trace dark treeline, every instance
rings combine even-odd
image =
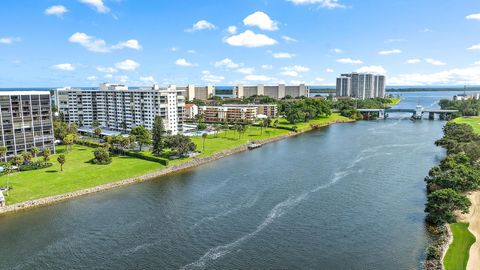
[[[454,114],[455,117],[464,116],[478,116],[480,111],[480,100],[468,99],[470,100],[452,101],[454,100],[442,99],[444,100],[440,100],[439,104],[442,110],[443,109],[453,109],[461,111],[455,115]]]
[[[444,128],[444,136],[440,140],[436,141],[436,145],[447,149],[447,156],[438,166],[431,169],[428,175],[425,179],[428,193],[425,211],[427,213],[426,220],[429,225],[429,229],[433,234],[435,240],[432,245],[428,248],[426,266],[427,269],[440,269],[442,248],[447,241],[446,224],[456,222],[456,212],[467,213],[471,204],[465,193],[476,190],[480,188],[480,136],[476,134],[471,126],[466,124],[458,124],[450,121]]]

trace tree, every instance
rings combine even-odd
[[[100,126],[100,122],[96,119],[94,119],[92,123],[92,127],[95,128],[99,127]]]
[[[32,159],[32,154],[30,152],[26,151],[22,151],[21,155],[23,158],[24,162],[29,163]]]
[[[63,172],[63,165],[65,164],[66,160],[66,158],[64,154],[60,154],[57,158],[57,160],[61,167],[61,171]]]
[[[0,149],[0,155],[6,162],[6,154],[8,150],[7,147],[1,146]]]
[[[63,142],[66,146],[67,153],[70,149],[71,151],[71,148],[74,143],[75,139],[75,135],[73,134],[69,134],[67,135],[63,138]]]
[[[433,192],[429,194],[427,198],[427,202],[425,210],[428,214],[427,217],[427,221],[433,224],[437,224],[438,225],[446,223],[454,223],[456,220],[455,215],[455,211],[459,211],[462,213],[468,213],[469,208],[471,204],[466,196],[450,188],[445,189],[441,189]]]
[[[208,136],[208,134],[207,133],[203,133],[202,135],[203,143],[203,152],[205,152],[205,141]]]
[[[49,161],[49,160],[51,154],[51,150],[49,148],[45,148],[43,151],[42,155],[45,162]]]
[[[178,134],[179,135],[174,135],[168,138],[167,142],[167,146],[175,151],[178,155],[183,156],[184,156],[190,152],[195,151],[196,147],[196,145],[192,142],[190,137]]]
[[[131,130],[130,135],[136,136],[135,137],[135,139],[139,146],[139,151],[141,151],[143,146],[146,145],[150,145],[151,143],[151,135],[150,131],[143,126],[136,126]]]
[[[107,147],[99,147],[94,150],[94,156],[93,163],[95,164],[106,165],[111,163],[112,159],[109,152]]]
[[[37,147],[32,147],[30,151],[31,151],[31,152],[34,157],[35,158],[36,158],[38,154],[40,151],[41,150]]]
[[[215,133],[215,137],[218,137],[218,133],[222,130],[222,126],[219,124],[217,123],[213,125],[213,128]]]
[[[94,135],[99,139],[101,135],[102,131],[99,127],[96,127],[93,131]]]
[[[165,143],[164,140],[164,136],[166,132],[164,127],[163,120],[161,116],[157,115],[154,120],[152,132],[152,142],[153,144],[152,149],[152,153],[157,156],[159,156],[162,154]]]
[[[17,166],[21,165],[22,163],[23,165],[24,159],[22,155],[15,155],[12,160],[12,163]]]
[[[11,174],[13,170],[11,164],[7,162],[3,165],[4,171],[5,176],[6,176],[7,194],[8,196],[9,186],[9,174]]]

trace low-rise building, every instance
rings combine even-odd
[[[198,114],[198,106],[194,104],[185,104],[185,118],[188,119],[195,119],[195,118]]]
[[[5,155],[2,159],[8,160],[24,151],[30,151],[34,146],[41,150],[48,149],[53,153],[55,152],[51,102],[50,92],[46,91],[0,91],[0,120],[1,124],[0,135],[0,146],[6,147],[7,151]]]
[[[188,101],[192,101],[196,99],[199,100],[206,100],[213,97],[215,94],[215,87],[210,85],[206,86],[200,86],[188,85],[184,87],[177,87],[177,89],[181,90],[185,90],[181,93]]]
[[[250,123],[256,120],[257,112],[257,106],[233,106],[226,105],[222,106],[199,106],[199,114],[203,115],[206,122],[212,122],[210,123],[218,122],[239,123]]]
[[[266,86],[261,84],[254,86],[249,86],[239,85],[234,87],[233,92],[234,97],[239,98],[246,98],[257,95],[269,96],[269,97],[277,99],[281,99],[286,97],[290,97],[295,98],[304,96],[308,97],[310,92],[309,87],[304,84],[301,84],[297,86],[287,86],[284,84],[280,84],[276,86]]]
[[[227,107],[253,107],[257,108],[257,114],[259,114],[264,115],[268,117],[273,118],[278,116],[277,105],[275,104],[227,104],[222,106]]]

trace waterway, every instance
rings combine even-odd
[[[241,153],[194,169],[155,180],[19,213],[0,217],[0,269],[383,269],[420,269],[428,239],[424,224],[425,193],[423,180],[428,171],[444,157],[444,152],[432,143],[442,135],[443,121],[410,121],[407,115],[398,114],[385,120],[340,124],[267,145],[257,150]],[[451,98],[454,93],[413,92],[400,94],[406,99],[398,106],[405,108],[420,105],[435,107],[438,100],[443,97]]]

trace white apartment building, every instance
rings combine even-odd
[[[294,98],[303,96],[308,97],[310,92],[309,87],[304,84],[301,84],[297,86],[287,86],[284,84],[280,84],[276,86],[267,86],[260,84],[256,86],[249,86],[239,85],[234,87],[233,92],[234,97],[239,98],[247,98],[256,95],[262,95],[277,99],[281,99],[287,96]]]
[[[63,115],[65,121],[83,126],[91,127],[96,119],[102,128],[125,133],[129,132],[133,127],[142,125],[149,129],[152,129],[155,116],[159,115],[163,118],[165,129],[172,134],[177,134],[183,132],[183,126],[185,99],[182,95],[183,90],[179,90],[173,85],[167,88],[160,88],[157,84],[149,88],[142,88],[134,90],[129,90],[125,85],[112,85],[102,84],[98,90],[84,90],[68,88],[58,89],[55,92],[55,99],[59,110]]]
[[[357,73],[353,72],[355,73],[343,74],[337,78],[336,85],[336,95],[344,97],[348,96],[356,98],[363,99],[374,98],[379,97],[383,98],[385,95],[385,83],[386,77],[383,75],[378,75],[367,73]]]
[[[188,101],[192,101],[196,99],[199,100],[206,100],[215,96],[215,87],[210,85],[206,86],[200,86],[188,85],[184,87],[177,87],[178,90],[185,90],[181,93]]]

